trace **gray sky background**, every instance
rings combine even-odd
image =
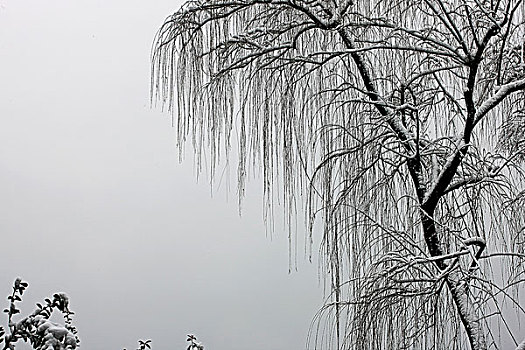
[[[322,290],[318,281],[316,263],[310,264],[303,260],[299,247],[299,271],[288,275],[288,251],[286,235],[279,222],[272,240],[266,236],[261,214],[259,183],[252,180],[242,217],[238,217],[234,182],[230,195],[222,185],[212,197],[205,179],[196,184],[191,158],[179,165],[169,115],[149,106],[149,61],[152,38],[165,17],[181,5],[181,1],[79,0],[0,0],[0,249],[0,297],[4,306],[14,278],[19,276],[30,283],[21,312],[32,312],[34,303],[61,290],[69,295],[82,342],[81,349],[136,349],[136,339],[153,339],[154,350],[186,348],[185,335],[193,331],[209,350],[272,350],[304,348],[309,325],[322,300]]]

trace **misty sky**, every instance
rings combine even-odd
[[[221,181],[213,196],[205,176],[197,184],[191,157],[179,165],[170,116],[149,104],[149,62],[152,39],[162,20],[182,4],[176,1],[72,0],[0,0],[0,234],[0,296],[3,310],[13,281],[18,275],[30,283],[22,308],[23,315],[31,312],[35,303],[59,291],[69,294],[81,340],[81,349],[136,349],[136,340],[152,338],[154,350],[185,349],[185,334],[193,331],[209,350],[278,350],[304,348],[309,325],[322,300],[316,265],[305,262],[299,249],[298,271],[289,274],[287,238],[280,221],[272,238],[266,235],[261,213],[260,182],[254,181],[250,184],[242,218],[238,216],[234,182]]]

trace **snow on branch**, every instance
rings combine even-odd
[[[525,78],[519,80],[508,83],[499,87],[496,93],[488,99],[482,103],[477,110],[475,117],[475,123],[477,123],[490,111],[495,107],[499,105],[504,99],[512,93],[518,91],[525,89]]]
[[[199,172],[202,160],[209,160],[210,174],[238,140],[238,193],[241,202],[247,174],[261,174],[264,189],[265,213],[271,213],[276,202],[283,205],[290,223],[304,204],[309,248],[318,241],[330,293],[325,311],[334,318],[332,343],[335,348],[364,349],[369,343],[416,350],[428,344],[449,344],[458,348],[468,341],[477,350],[497,341],[484,317],[506,298],[492,295],[492,285],[474,277],[495,275],[490,263],[495,253],[481,255],[482,248],[488,251],[502,244],[509,255],[501,256],[507,267],[498,281],[510,280],[523,273],[523,266],[512,263],[525,239],[525,202],[523,198],[525,179],[520,156],[508,157],[495,131],[501,128],[516,99],[512,93],[525,88],[525,80],[517,80],[521,71],[525,11],[522,0],[488,2],[452,0],[398,1],[337,1],[280,0],[254,1],[202,0],[170,17],[158,34],[153,54],[152,92],[172,111],[180,148],[189,140],[195,150]],[[408,333],[400,336],[379,320],[386,320]],[[416,323],[422,309],[433,317]],[[483,118],[497,107],[499,113],[493,118]],[[486,301],[473,308],[473,301]],[[514,82],[498,86],[498,81]]]

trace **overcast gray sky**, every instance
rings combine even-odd
[[[137,339],[152,338],[155,350],[186,348],[185,335],[193,331],[210,350],[272,350],[304,348],[308,327],[322,300],[322,290],[317,279],[317,264],[310,264],[299,257],[299,271],[288,275],[288,251],[286,235],[279,222],[272,240],[266,236],[261,216],[259,182],[251,183],[242,219],[238,216],[234,189],[227,197],[224,185],[212,197],[205,179],[196,184],[191,158],[179,165],[169,115],[149,106],[149,59],[152,38],[165,17],[181,5],[181,1],[79,0],[0,0],[0,232],[1,236],[0,273],[0,297],[4,306],[13,281],[18,275],[30,283],[22,309],[23,314],[32,311],[34,303],[58,291],[69,294],[83,349],[135,349]]]

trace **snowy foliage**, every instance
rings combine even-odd
[[[38,350],[67,350],[76,349],[80,341],[77,335],[77,330],[72,324],[72,318],[73,312],[69,310],[69,299],[64,293],[55,293],[52,300],[46,298],[44,304],[38,303],[34,312],[28,316],[22,318],[17,321],[14,316],[20,313],[17,303],[22,301],[22,296],[28,284],[17,277],[14,283],[13,288],[13,293],[7,298],[10,302],[9,308],[4,310],[8,317],[8,333],[6,334],[4,329],[0,326],[0,343],[4,342],[4,349],[14,350],[18,341],[22,340],[30,343],[33,349]],[[49,320],[54,310],[58,310],[64,316],[64,323],[63,325],[52,322]]]
[[[188,345],[187,350],[204,350],[204,346],[200,343],[198,342],[196,337],[192,334],[189,334],[187,340],[189,343],[190,341],[189,347]]]
[[[149,340],[138,340],[139,347],[135,350],[142,350],[151,349],[151,343],[152,341],[148,339]],[[126,350],[125,348],[124,350]]]
[[[78,348],[80,341],[77,335],[77,330],[72,324],[72,317],[75,313],[69,310],[69,299],[67,295],[63,293],[55,293],[52,300],[48,298],[44,299],[44,304],[37,303],[36,308],[33,313],[28,316],[22,318],[17,321],[14,316],[21,313],[16,303],[22,302],[22,296],[29,284],[17,278],[13,285],[13,293],[6,298],[9,300],[9,307],[4,310],[8,318],[8,332],[0,325],[0,344],[3,344],[2,350],[15,350],[17,343],[21,340],[30,344],[33,349],[38,350],[72,350]],[[204,350],[204,346],[198,342],[196,337],[190,333],[187,340],[190,344],[187,350]],[[59,324],[49,320],[55,310],[58,310],[64,316],[64,324]],[[148,340],[139,340],[137,350],[143,350],[152,349],[151,345],[152,341]]]
[[[201,343],[197,342],[197,338],[192,334],[187,335],[187,341],[191,343],[187,346],[187,350],[204,350],[204,346]],[[138,342],[140,347],[136,350],[141,350],[152,349],[151,346],[151,340],[139,340]],[[127,349],[122,349],[125,350]]]

